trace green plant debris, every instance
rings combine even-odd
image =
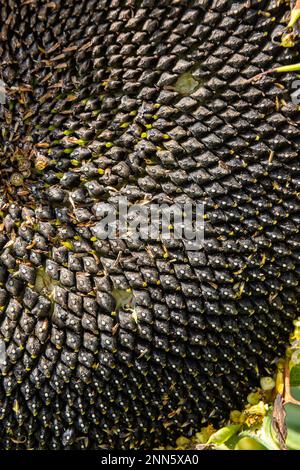
[[[175,90],[179,93],[183,95],[189,95],[194,92],[198,85],[198,81],[194,79],[194,78],[190,72],[186,72],[181,75],[177,80],[175,84]]]
[[[36,277],[35,281],[34,290],[39,293],[46,293],[50,296],[52,294],[55,288],[55,287],[58,283],[53,280],[50,276],[50,275],[46,273],[45,269],[43,267],[39,267],[41,268],[38,268]]]

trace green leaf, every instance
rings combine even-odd
[[[208,440],[207,444],[211,444],[220,445],[224,443],[237,433],[240,428],[240,425],[230,425],[220,429],[210,436],[209,440]]]
[[[293,361],[293,356],[290,364],[291,368],[290,371],[290,392],[294,399],[300,401],[300,363],[295,364],[295,362],[291,367],[292,359]],[[300,350],[296,350],[294,355],[297,351],[299,355]]]

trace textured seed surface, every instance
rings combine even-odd
[[[149,448],[175,441],[179,435],[191,435],[207,422],[220,422],[231,409],[239,408],[253,385],[272,373],[272,361],[282,352],[298,309],[300,264],[299,209],[299,113],[289,97],[294,74],[271,75],[254,84],[247,80],[261,71],[297,61],[295,49],[284,49],[270,40],[286,11],[275,0],[258,2],[217,0],[133,0],[1,1],[1,5],[0,76],[5,85],[5,104],[1,104],[0,165],[0,342],[1,346],[0,425],[0,447],[8,449],[37,448]],[[127,196],[132,203],[148,200],[171,202],[205,202],[205,244],[202,251],[186,251],[181,242],[100,240],[99,212],[103,202],[116,203],[117,196]]]

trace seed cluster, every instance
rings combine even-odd
[[[272,362],[282,351],[298,309],[300,264],[299,141],[299,113],[289,97],[293,75],[267,76],[260,82],[250,83],[249,79],[264,69],[295,62],[296,50],[283,48],[270,40],[286,10],[275,1],[183,0],[54,0],[48,3],[37,0],[0,0],[1,29],[0,40],[1,77],[8,91],[1,119],[0,152],[0,350],[5,344],[6,360],[0,360],[0,449],[38,448],[149,448],[173,441],[181,434],[189,436],[208,422],[221,422],[230,409],[239,407],[260,374],[269,375]],[[132,203],[150,201],[171,203],[205,202],[205,243],[202,251],[187,251],[180,240],[99,240],[99,207],[104,201],[115,205],[118,196],[126,196]]]

